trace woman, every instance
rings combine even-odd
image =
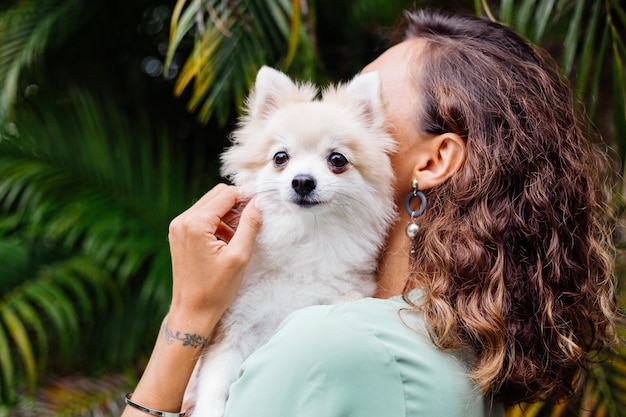
[[[228,399],[226,416],[422,416],[501,415],[502,405],[568,396],[574,389],[578,374],[588,363],[589,353],[614,342],[615,303],[606,178],[602,173],[609,163],[588,141],[584,120],[574,112],[571,93],[552,60],[501,25],[473,18],[420,11],[405,14],[404,38],[363,70],[380,72],[389,128],[401,148],[393,157],[397,205],[403,208],[415,179],[428,202],[426,212],[417,220],[401,209],[380,262],[377,297],[347,304],[304,309],[288,318],[270,342],[249,358]],[[181,409],[184,390],[197,358],[200,344],[207,339],[236,292],[262,217],[253,204],[247,205],[233,239],[222,223],[231,221],[238,194],[235,188],[220,184],[172,222],[169,236],[173,265],[173,301],[148,366],[130,402],[175,413]],[[422,227],[416,235],[407,232],[406,226],[418,220]],[[147,415],[134,407],[126,407],[124,417]],[[228,244],[216,239],[215,235],[231,240]]]

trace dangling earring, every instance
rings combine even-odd
[[[413,221],[406,226],[405,232],[408,238],[412,240],[416,237],[419,231],[420,227],[416,222],[417,217],[421,216],[424,212],[426,207],[427,202],[424,193],[418,190],[418,181],[415,179],[413,179],[411,184],[412,190],[408,195],[406,201],[405,207],[407,212]],[[413,211],[411,207],[411,203],[414,197],[419,197],[421,201],[420,207],[417,211]]]

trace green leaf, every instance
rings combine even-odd
[[[578,65],[578,74],[575,89],[575,96],[577,100],[582,100],[585,87],[588,81],[590,71],[594,63],[594,53],[596,46],[596,32],[599,16],[601,9],[601,2],[595,1],[592,7],[591,17],[587,19],[587,22],[585,31],[586,33]]]
[[[81,10],[82,0],[68,0],[59,2],[47,1],[43,2],[27,1],[13,2],[12,7],[0,11],[0,32],[2,36],[0,43],[0,93],[0,122],[11,116],[13,104],[17,94],[21,72],[35,63],[42,55],[44,50],[53,34],[59,41],[75,30],[77,21],[73,17]]]
[[[595,65],[595,66],[591,80],[591,86],[587,101],[587,110],[590,117],[594,116],[597,105],[597,101],[599,96],[600,85],[603,75],[603,65]],[[595,59],[596,62],[604,62],[605,57],[609,40],[610,32],[608,25],[604,27],[600,44],[597,48],[598,54]]]
[[[10,349],[10,345],[2,323],[0,323],[0,371],[2,375],[0,388],[0,392],[9,404],[13,403],[15,399],[14,364]]]
[[[33,352],[32,346],[23,323],[11,308],[6,306],[0,310],[0,314],[5,325],[15,344],[20,355],[30,391],[33,392],[36,386],[37,378],[37,372],[36,361]]]
[[[482,9],[490,20],[495,22],[498,21],[498,20],[493,13],[488,3],[488,0],[481,0],[481,3]]]
[[[532,12],[535,7],[536,0],[524,0],[521,5],[515,13],[515,25],[516,29],[519,33],[529,37],[532,30],[532,27],[529,26],[531,21]]]
[[[94,315],[93,308],[91,304],[91,298],[89,294],[86,290],[79,276],[78,277],[74,271],[64,266],[55,270],[55,281],[72,292],[71,300],[76,306],[76,311],[79,311],[82,318],[93,319]]]
[[[536,43],[540,43],[543,38],[545,30],[552,15],[556,0],[541,0],[538,5],[536,10],[535,17],[535,29],[531,40]]]
[[[508,25],[512,25],[514,21],[514,11],[515,13],[514,4],[514,0],[501,0],[500,7],[500,21]]]
[[[567,34],[563,44],[564,48],[562,64],[564,73],[568,75],[571,73],[581,31],[583,13],[585,6],[585,0],[577,0],[576,2],[574,14],[568,28]]]
[[[67,299],[58,289],[53,289],[44,283],[32,283],[24,289],[24,293],[25,297],[40,307],[50,321],[59,340],[63,355],[68,356],[74,343],[73,336],[76,332],[78,327],[78,319],[75,311],[73,311],[71,303]]]
[[[233,110],[239,108],[250,86],[250,74],[255,72],[264,64],[286,68],[290,67],[298,53],[302,53],[302,48],[313,48],[313,43],[306,40],[313,36],[302,22],[302,15],[300,11],[302,4],[299,0],[282,0],[274,2],[260,2],[214,3],[205,0],[189,3],[184,11],[177,10],[172,19],[178,19],[178,23],[172,23],[173,33],[170,39],[179,39],[197,28],[191,24],[191,15],[198,19],[198,10],[202,10],[203,27],[195,41],[194,49],[188,57],[176,81],[175,94],[180,96],[186,88],[192,87],[191,96],[187,106],[189,111],[196,112],[200,121],[205,124],[214,115],[220,125],[224,125],[228,120]],[[168,55],[172,55],[177,46],[176,42],[170,42]]]
[[[38,347],[38,353],[37,357],[38,367],[38,372],[41,373],[45,369],[46,359],[48,352],[48,337],[44,328],[44,324],[42,323],[42,319],[37,313],[31,304],[22,299],[18,299],[16,300],[12,300],[12,306],[21,317],[24,322],[28,323],[29,327],[34,331],[34,340],[31,340],[32,343],[37,343]]]
[[[612,68],[613,72],[613,99],[614,125],[616,132],[616,137],[621,138],[626,138],[626,75],[624,67],[624,63],[618,47],[617,42],[613,41],[613,64]],[[622,161],[626,161],[626,147],[623,140],[620,140],[620,156]]]
[[[168,47],[164,63],[164,74],[167,76],[174,54],[180,43],[188,32],[191,31],[195,24],[195,17],[198,11],[199,2],[195,1],[191,1],[190,5],[185,10],[181,17],[182,10],[187,1],[188,0],[178,0],[173,11],[170,26],[170,34]]]
[[[618,18],[622,25],[626,25],[626,9],[620,0],[608,0],[610,4],[610,10],[616,14]]]

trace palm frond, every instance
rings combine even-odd
[[[3,134],[0,144],[0,260],[18,255],[13,262],[14,267],[0,283],[4,293],[0,306],[0,395],[10,403],[16,400],[16,388],[25,382],[32,389],[44,368],[65,372],[78,370],[120,369],[136,363],[137,358],[149,351],[159,324],[169,305],[171,282],[169,250],[166,238],[169,221],[189,206],[194,195],[199,195],[212,185],[189,180],[182,160],[188,152],[175,151],[166,131],[157,131],[142,117],[128,122],[111,100],[96,98],[80,90],[73,90],[61,101],[43,98],[18,112],[13,130]]]
[[[110,277],[94,265],[92,259],[73,257],[43,267],[36,276],[29,277],[23,283],[7,293],[0,300],[0,350],[0,364],[2,368],[2,377],[0,381],[2,397],[10,403],[16,398],[15,390],[21,386],[20,377],[24,377],[30,392],[34,392],[49,353],[48,348],[49,335],[58,335],[55,339],[58,343],[64,358],[68,359],[70,353],[76,351],[77,341],[81,339],[80,327],[92,323],[96,316],[91,305],[92,298],[104,300],[113,300],[117,297]],[[103,303],[99,308],[103,310],[107,306]]]
[[[250,1],[228,2],[212,0],[192,1],[178,0],[172,16],[169,47],[164,67],[169,68],[175,53],[186,36],[194,36],[194,45],[177,79],[174,93],[179,96],[191,85],[191,96],[188,102],[189,112],[197,111],[199,120],[205,124],[214,113],[220,123],[224,124],[232,111],[242,103],[258,69],[265,63],[287,70],[294,60],[298,49],[306,49],[305,56],[313,56],[310,25],[302,24],[310,19],[307,0],[281,0],[273,2],[258,2]]]
[[[18,125],[18,133],[0,142],[3,154],[0,160],[0,205],[6,210],[12,209],[29,216],[29,227],[46,237],[67,247],[78,245],[97,261],[109,266],[110,270],[125,271],[119,279],[126,279],[142,266],[142,262],[164,246],[169,218],[183,209],[191,198],[187,196],[181,169],[173,168],[174,159],[160,158],[154,149],[153,140],[163,143],[162,139],[139,140],[138,135],[153,135],[146,121],[137,120],[132,128],[113,108],[113,103],[102,104],[84,93],[73,91],[67,99],[71,106],[58,106],[21,116],[23,120]]]
[[[74,92],[71,101],[80,111],[76,112],[63,108],[42,113],[41,119],[24,121],[19,127],[20,134],[0,142],[4,154],[0,161],[0,203],[6,211],[12,209],[28,217],[29,229],[67,248],[79,246],[81,250],[116,273],[118,278],[123,281],[135,273],[157,248],[165,245],[167,221],[163,222],[161,210],[168,214],[181,202],[174,193],[181,189],[180,184],[172,185],[180,177],[161,178],[160,173],[169,174],[172,170],[151,166],[153,151],[149,141],[141,141],[132,137],[131,128],[112,114],[100,114],[96,104],[85,94]],[[160,198],[159,181],[167,182],[171,200]],[[150,127],[138,123],[138,128],[150,133]],[[156,232],[162,239],[154,240]]]
[[[70,18],[80,9],[83,0],[47,1],[36,1],[32,0],[15,2],[14,6],[0,12],[0,122],[11,116],[12,107],[16,98],[21,72],[37,61],[42,55],[45,50],[52,35],[62,37],[73,25],[64,23],[60,26],[59,22],[72,22],[77,20]]]

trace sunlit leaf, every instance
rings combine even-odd
[[[304,48],[312,48],[312,44],[304,39],[312,35],[302,23],[302,2],[298,0],[282,0],[274,2],[261,2],[245,1],[229,4],[212,2],[208,0],[186,3],[185,10],[178,10],[182,2],[177,3],[177,9],[172,18],[178,21],[172,23],[168,57],[173,55],[183,37],[192,31],[199,33],[195,40],[194,48],[189,54],[176,82],[175,94],[180,95],[187,89],[192,88],[187,108],[192,112],[196,112],[200,121],[206,123],[213,115],[221,125],[225,124],[233,111],[238,109],[250,87],[252,74],[265,64],[286,69],[290,67],[297,53]],[[199,15],[203,16],[200,28],[196,27]],[[193,14],[196,25],[191,25]]]
[[[48,352],[48,336],[42,322],[42,317],[39,317],[32,304],[28,303],[25,299],[16,299],[12,301],[12,305],[23,321],[27,323],[34,333],[34,337],[30,338],[31,343],[35,343],[38,347],[37,352],[37,360],[38,368],[37,372],[41,373],[45,370],[46,360],[46,356]]]
[[[164,64],[165,72],[167,76],[174,53],[180,44],[185,35],[191,30],[195,23],[195,17],[197,13],[199,3],[195,1],[191,1],[191,4],[185,10],[184,15],[180,16],[187,1],[188,0],[177,0],[177,1],[173,10],[170,22],[170,32],[168,48]]]
[[[4,326],[0,322],[0,372],[2,376],[0,380],[0,395],[10,404],[14,402],[15,396],[15,381],[14,383],[15,375],[15,368],[10,348],[11,348]]]
[[[17,348],[21,360],[30,391],[34,392],[37,380],[37,368],[32,346],[23,322],[18,317],[11,307],[6,306],[0,310],[0,316],[13,340],[14,344]]]

